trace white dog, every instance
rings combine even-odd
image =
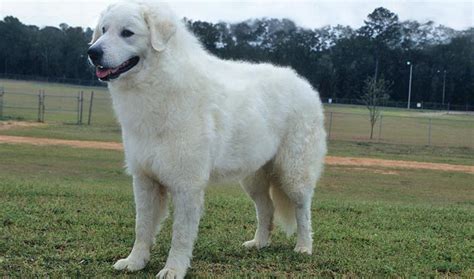
[[[167,217],[168,193],[172,196],[174,207],[173,233],[171,247],[165,267],[157,274],[158,278],[183,278],[189,265],[203,207],[204,190],[208,184],[230,178],[240,180],[242,186],[255,203],[258,225],[254,238],[242,244],[248,248],[261,248],[269,245],[274,215],[287,233],[297,230],[296,252],[312,254],[311,205],[314,188],[321,172],[326,151],[326,134],[324,130],[323,109],[317,92],[291,69],[269,65],[220,60],[206,52],[198,41],[165,5],[145,2],[111,4],[102,14],[96,27],[88,54],[100,79],[108,82],[115,112],[122,127],[127,169],[132,176],[136,208],[136,239],[130,255],[116,262],[114,268],[133,271],[144,268],[150,258],[150,251],[161,222]]]

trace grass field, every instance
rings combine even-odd
[[[384,108],[382,114],[382,120],[375,125],[374,140],[369,140],[370,129],[367,108],[360,106],[332,105],[326,105],[326,128],[330,133],[330,138],[334,140],[373,142],[414,145],[426,145],[450,147],[465,147],[474,148],[474,114],[450,114],[443,112]],[[42,129],[38,128],[34,133],[42,134],[53,133],[55,137],[62,137],[67,138],[71,136],[70,130],[75,128],[69,126],[77,122],[77,110],[78,104],[77,93],[82,90],[84,94],[83,121],[86,122],[88,115],[90,92],[95,92],[92,110],[92,123],[94,127],[81,129],[85,135],[98,140],[102,139],[111,140],[110,131],[114,132],[119,129],[112,110],[111,99],[106,89],[101,87],[82,87],[66,85],[20,81],[0,80],[0,86],[5,89],[3,114],[13,119],[36,120],[38,115],[38,90],[45,90],[46,94],[45,104],[45,121],[55,127]]]
[[[397,170],[382,175],[377,169],[367,170],[356,168],[328,166],[317,189],[313,205],[314,255],[307,257],[292,253],[295,238],[286,239],[279,231],[274,236],[272,246],[261,251],[248,251],[241,247],[242,242],[252,238],[256,224],[253,204],[236,185],[211,186],[206,193],[206,212],[201,224],[190,273],[190,277],[311,277],[315,276],[328,277],[352,276],[363,277],[408,277],[453,276],[474,277],[474,192],[472,186],[472,174],[413,170]],[[111,266],[115,260],[127,255],[133,242],[134,212],[130,178],[123,173],[122,152],[79,149],[64,147],[44,147],[0,144],[0,201],[1,207],[0,276],[19,277],[108,277],[127,276],[132,274],[113,271]],[[152,278],[164,264],[169,247],[172,221],[168,219],[153,251],[152,259],[146,269],[132,275]]]
[[[210,186],[206,195],[206,212],[201,222],[199,236],[195,248],[190,277],[272,277],[455,277],[474,278],[474,176],[466,173],[409,169],[385,169],[327,165],[317,189],[313,204],[314,254],[308,257],[292,253],[295,237],[288,239],[277,230],[270,247],[258,252],[245,250],[240,243],[253,238],[256,222],[253,204],[236,184]],[[164,266],[171,239],[171,219],[167,220],[154,248],[151,261],[145,270],[135,273],[114,272],[112,263],[127,255],[133,243],[134,213],[131,179],[123,173],[123,152],[53,146],[14,145],[0,144],[0,277],[128,277],[151,278]],[[378,143],[378,126],[375,133],[376,140],[368,141],[368,122],[365,108],[354,106],[326,106],[327,120],[332,112],[331,138],[328,155],[417,161],[467,165],[474,165],[474,120],[472,115],[448,115],[444,113],[385,109],[381,137]],[[93,88],[96,94],[93,110],[93,125],[76,125],[76,93],[81,87],[0,80],[0,87],[19,93],[30,93],[43,89],[47,92],[46,125],[0,129],[0,134],[78,140],[121,141],[120,129],[114,118],[108,94],[104,88]],[[37,95],[5,94],[6,104],[37,105]],[[36,118],[36,109],[10,109],[6,106],[3,113],[15,119],[32,120]],[[427,146],[427,128],[431,118],[431,146]]]

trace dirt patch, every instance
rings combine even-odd
[[[0,131],[12,129],[17,128],[35,127],[40,126],[44,126],[47,124],[37,122],[33,122],[15,121],[0,121]]]
[[[354,167],[349,167],[349,170],[353,170],[358,171],[367,172],[379,174],[388,175],[399,175],[401,174],[397,171],[393,170],[386,170],[370,168]],[[339,157],[338,157],[336,158],[341,158]]]
[[[383,174],[389,174],[394,175],[399,174],[395,171],[390,171],[380,170],[380,168],[417,169],[448,171],[462,172],[467,173],[474,174],[474,166],[464,165],[456,165],[437,163],[433,163],[410,161],[391,160],[367,158],[344,157],[328,156],[326,158],[326,164],[340,166],[352,166],[355,168],[361,169],[376,168],[371,171]],[[0,143],[21,144],[46,145],[61,145],[79,148],[89,148],[113,150],[122,150],[123,148],[122,143],[112,142],[88,141],[69,140],[41,138],[10,136],[0,135]]]
[[[89,141],[69,140],[42,138],[25,137],[13,136],[0,135],[0,143],[21,144],[44,145],[61,145],[79,148],[93,148],[97,149],[118,150],[122,150],[123,148],[121,143],[111,142]]]
[[[326,156],[326,163],[330,165],[339,165],[361,167],[393,168],[414,169],[440,170],[445,171],[455,171],[469,173],[474,174],[474,166],[462,165],[455,165],[439,163],[433,163],[410,161],[392,160],[365,158],[344,157]]]

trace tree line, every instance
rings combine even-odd
[[[245,60],[255,62],[270,62],[277,65],[290,66],[309,81],[320,93],[323,98],[342,98],[359,99],[363,94],[365,83],[368,77],[385,80],[391,84],[391,92],[390,99],[396,101],[407,101],[409,71],[408,60],[413,64],[412,102],[442,102],[443,86],[446,103],[465,105],[474,105],[474,28],[458,31],[432,22],[400,21],[396,14],[387,9],[380,7],[368,15],[363,26],[357,29],[340,25],[311,29],[301,28],[291,20],[270,18],[254,19],[232,24],[223,22],[213,23],[184,19],[189,29],[197,35],[206,49],[215,55],[224,59]],[[7,16],[0,23],[0,73],[7,74],[28,75],[41,77],[86,80],[95,80],[93,71],[88,63],[86,53],[92,33],[91,28],[72,27],[62,23],[59,27],[40,27],[22,24],[16,17]]]

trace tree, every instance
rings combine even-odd
[[[400,23],[396,14],[385,8],[380,7],[375,9],[372,13],[368,15],[368,20],[364,21],[365,25],[359,29],[359,33],[371,41],[374,47],[375,67],[374,77],[377,79],[379,70],[379,65],[380,59],[383,54],[385,48],[395,47],[399,42],[401,32],[400,31]]]
[[[371,130],[370,131],[370,139],[373,139],[373,135],[374,127],[377,121],[380,116],[380,108],[389,98],[391,83],[382,78],[376,79],[373,77],[369,77],[365,80],[364,93],[361,98],[364,103],[369,111],[369,117]]]
[[[268,62],[276,65],[292,67],[300,75],[308,80],[319,92],[322,97],[360,99],[366,86],[364,82],[367,76],[382,77],[395,82],[391,88],[391,100],[405,102],[409,79],[409,69],[406,65],[406,60],[415,62],[412,101],[417,102],[442,102],[442,77],[438,72],[446,71],[445,103],[450,103],[452,107],[463,108],[472,107],[474,100],[474,27],[460,32],[430,21],[426,22],[408,21],[399,22],[397,15],[384,8],[378,8],[368,15],[364,25],[356,31],[348,26],[329,26],[313,29],[300,28],[292,20],[271,18],[251,19],[238,23],[213,23],[183,19],[189,29],[194,32],[208,51],[223,59],[244,60],[255,62]],[[87,60],[87,51],[93,29],[69,26],[66,22],[57,27],[40,27],[22,24],[16,17],[6,16],[0,23],[0,74],[7,76],[14,75],[27,75],[64,81],[70,79],[96,81],[96,77]]]

